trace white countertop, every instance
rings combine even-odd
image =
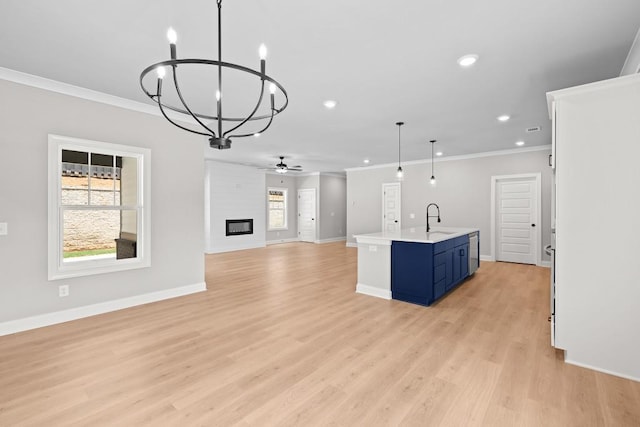
[[[472,233],[480,230],[477,228],[441,227],[432,227],[429,233],[426,232],[426,226],[419,226],[400,230],[399,232],[382,232],[366,234],[353,235],[358,243],[373,243],[376,241],[385,242],[398,241],[422,243],[435,243]]]

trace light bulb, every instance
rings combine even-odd
[[[156,71],[159,79],[163,79],[165,77],[166,71],[164,67],[157,67]]]
[[[271,83],[270,86],[269,90],[272,95],[276,93],[277,87],[274,83]]]
[[[436,181],[435,176],[431,176],[430,180],[430,184],[433,185],[437,184],[436,183]]]
[[[261,44],[259,48],[259,56],[261,60],[265,60],[267,55],[267,49],[265,45],[263,44]]]
[[[216,92],[216,100],[219,101],[220,101],[221,97],[221,93],[218,89]]]
[[[177,40],[177,34],[175,30],[171,27],[170,27],[167,32],[167,37],[170,44],[176,44]]]
[[[398,167],[397,171],[396,176],[398,179],[402,179],[403,177],[403,171],[401,167]]]

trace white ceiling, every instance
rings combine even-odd
[[[305,171],[335,171],[361,166],[365,157],[375,164],[397,162],[397,121],[407,122],[402,131],[402,161],[430,158],[429,139],[437,139],[436,149],[448,156],[516,148],[513,142],[524,139],[527,147],[550,144],[550,133],[545,92],[618,76],[640,25],[640,0],[439,0],[423,1],[335,0],[313,1],[287,0],[223,1],[223,60],[258,68],[257,47],[264,42],[270,48],[266,71],[289,92],[290,106],[260,138],[235,139],[231,150],[205,150],[207,157],[225,161],[264,166],[277,163],[279,154],[287,156],[285,163],[302,165]],[[170,58],[165,32],[170,25],[178,31],[178,56],[216,59],[216,0],[56,0],[1,0],[0,5],[0,66],[150,104],[139,87],[139,73],[148,65]],[[235,88],[234,101],[225,89],[227,111],[234,111],[235,105],[251,104],[258,94],[251,85]],[[184,90],[195,106],[208,105],[215,95],[208,85]],[[456,59],[471,52],[481,57],[473,67],[464,70],[457,65]],[[339,101],[335,110],[326,110],[321,103],[328,98]],[[187,142],[207,144],[205,138],[184,133]],[[511,121],[501,124],[495,118],[502,114],[511,114]],[[526,127],[542,125],[542,132],[526,134]]]

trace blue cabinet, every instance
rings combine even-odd
[[[469,274],[468,264],[469,260],[469,237],[466,235],[433,244],[396,241],[392,241],[392,298],[408,302],[424,305],[430,305],[454,287],[463,281]]]

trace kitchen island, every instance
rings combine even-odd
[[[369,234],[355,235],[358,246],[358,281],[355,292],[387,299],[395,299],[427,306],[433,303],[462,282],[478,267],[479,241],[477,228],[461,228],[441,227],[433,228],[427,233],[424,227],[403,229],[398,232],[382,232]]]

